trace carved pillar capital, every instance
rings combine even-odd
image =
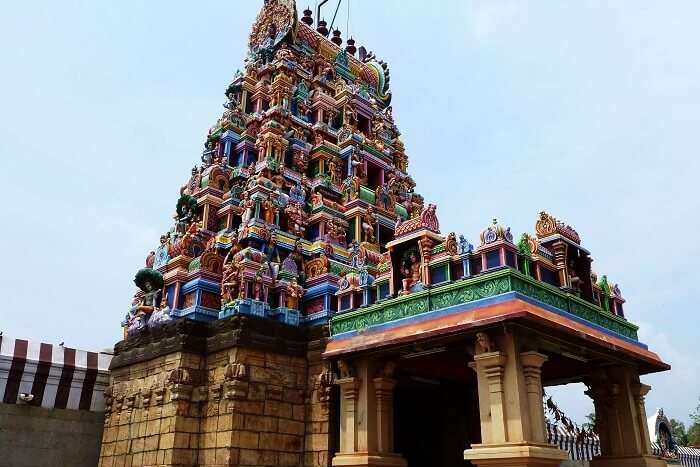
[[[640,428],[642,450],[642,454],[647,455],[652,455],[651,439],[648,428],[648,424],[645,403],[645,397],[651,390],[651,386],[640,383],[633,383],[631,386],[631,391],[636,403],[637,418]]]
[[[632,393],[635,398],[643,404],[645,400],[646,395],[652,390],[651,386],[640,383],[633,383],[631,386]]]
[[[356,402],[359,395],[360,387],[361,382],[359,378],[353,377],[346,378],[341,378],[336,380],[336,384],[340,387],[341,391],[341,398],[349,401]]]
[[[548,361],[548,357],[546,355],[533,351],[528,351],[520,354],[521,358],[521,362],[524,369],[532,369],[541,370],[541,367]]]
[[[376,397],[383,400],[393,400],[393,391],[397,383],[395,379],[384,377],[378,377],[373,380],[374,384]]]

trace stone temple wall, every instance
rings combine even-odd
[[[210,396],[203,405],[199,465],[204,466],[238,465],[293,466],[301,465],[305,428],[305,404],[306,361],[302,358],[243,348],[235,348],[214,353],[207,360],[208,389]],[[230,374],[232,366],[232,362],[239,374]]]
[[[161,335],[145,336],[141,342],[129,340],[128,347],[117,346],[113,364],[111,385],[106,395],[106,415],[100,467],[133,466],[197,466],[206,467],[241,466],[300,466],[317,467],[329,465],[329,386],[321,383],[329,378],[320,358],[325,339],[322,335],[307,340],[306,331],[281,326],[278,331],[305,334],[282,336],[267,324],[244,318],[236,318],[212,328],[196,323],[184,324],[188,329],[178,330],[176,322],[165,328]],[[257,323],[264,327],[265,334],[256,332]],[[244,321],[246,330],[241,332]]]
[[[168,381],[170,374],[187,371],[191,381],[194,374],[195,382],[201,375],[202,358],[194,354],[178,352],[148,361],[113,370],[111,390],[112,401],[107,400],[104,435],[100,461],[100,466],[149,465],[193,465],[196,460],[200,429],[199,423],[200,409],[198,403],[192,403],[193,385]]]
[[[330,435],[329,428],[331,424],[330,413],[332,384],[332,374],[328,369],[327,363],[322,360],[322,353],[325,347],[325,339],[319,339],[314,341],[310,341],[307,353],[308,374],[306,383],[307,389],[307,394],[305,410],[306,418],[305,429],[304,466],[309,467],[329,466],[334,449],[333,442],[334,437]],[[337,403],[337,394],[335,398]]]

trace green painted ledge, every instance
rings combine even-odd
[[[637,340],[637,326],[571,294],[566,293],[547,284],[540,282],[513,269],[502,269],[464,280],[459,280],[427,290],[396,298],[364,308],[335,316],[331,320],[331,335],[366,329],[373,326],[457,305],[504,294],[510,292],[516,292],[567,312],[631,339]]]

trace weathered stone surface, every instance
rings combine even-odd
[[[118,344],[112,371],[112,387],[113,399],[108,407],[99,466],[130,465],[134,467],[151,465],[179,467],[196,464],[202,467],[245,466],[316,466],[328,458],[328,409],[315,395],[320,373],[324,370],[318,337],[309,343],[306,330],[248,317],[237,316],[207,325],[173,323],[151,334],[145,333],[137,339]]]

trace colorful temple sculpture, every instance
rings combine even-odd
[[[620,288],[592,271],[592,258],[574,229],[543,211],[536,220],[535,233],[516,238],[508,227],[495,221],[484,228],[476,247],[463,236],[442,233],[436,205],[425,202],[408,171],[408,157],[392,115],[389,66],[321,21],[315,22],[308,8],[300,19],[293,0],[266,0],[250,35],[245,66],[226,89],[223,115],[207,132],[201,157],[175,199],[175,220],[134,280],[138,290],[123,323],[125,339],[116,345],[100,466],[463,466],[554,466],[568,455],[547,441],[542,387],[584,381],[597,409],[601,456],[593,460],[596,466],[661,466],[665,462],[652,455],[643,400],[649,389],[638,377],[670,368],[637,339],[637,327],[627,320]]]

